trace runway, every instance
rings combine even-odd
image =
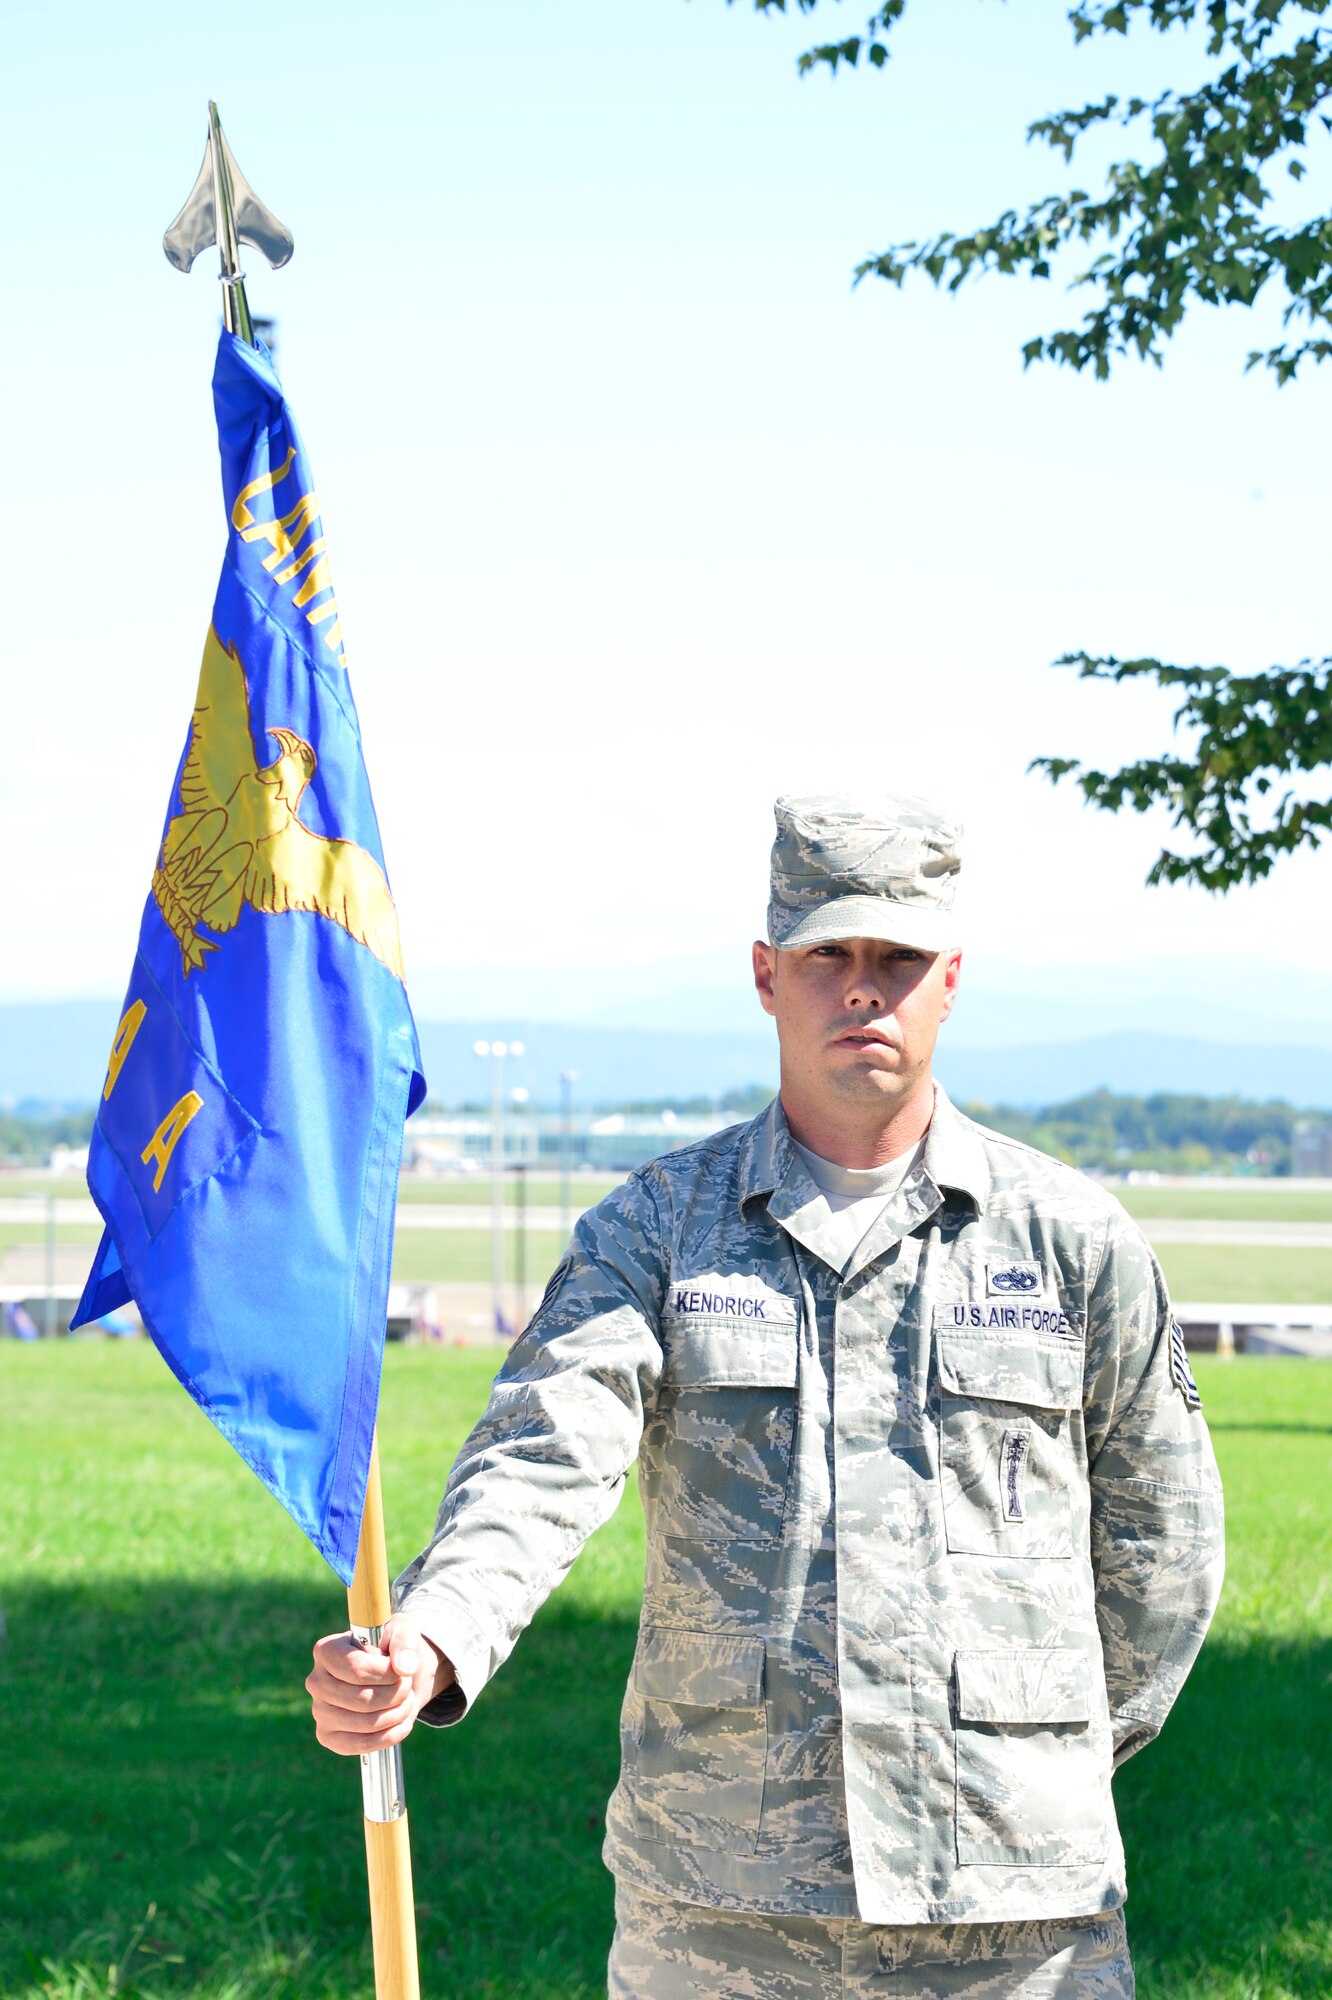
[[[1254,1248],[1332,1249],[1332,1223],[1248,1220],[1144,1218],[1140,1225],[1153,1245],[1219,1245]],[[457,1204],[402,1202],[397,1211],[398,1231],[441,1230],[460,1232],[488,1232],[493,1224],[490,1204]],[[45,1196],[0,1198],[0,1224],[27,1224],[39,1237],[47,1225],[48,1205]],[[559,1231],[564,1223],[561,1210],[551,1205],[531,1206],[522,1212],[509,1202],[503,1210],[503,1228],[515,1230],[523,1218],[529,1231]],[[57,1197],[53,1219],[57,1226],[99,1226],[96,1208],[88,1198]]]

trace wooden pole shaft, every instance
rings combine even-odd
[[[407,1814],[389,1822],[364,1821],[371,1916],[376,2000],[419,2000],[420,1993],[408,1821]]]
[[[388,1574],[377,1428],[372,1441],[372,1449],[355,1570],[348,1592],[349,1612],[352,1626],[377,1627],[386,1623],[393,1612]]]
[[[407,1813],[391,1819],[364,1819],[374,1964],[376,2000],[419,2000],[420,1992]],[[350,1622],[354,1627],[377,1628],[387,1623],[392,1610],[387,1563],[377,1432],[373,1444],[356,1566],[348,1595]]]

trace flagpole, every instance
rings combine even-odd
[[[172,266],[187,273],[199,252],[215,244],[219,253],[225,328],[251,346],[257,345],[240,262],[240,242],[257,246],[275,269],[286,263],[295,247],[290,232],[247,184],[224,138],[216,103],[209,100],[207,140],[202,166],[184,206],[163,235],[163,249]],[[375,1977],[376,2000],[420,2000],[409,1840],[400,1746],[360,1759]],[[377,1647],[391,1610],[376,1430],[374,1437],[356,1563],[348,1599],[351,1628],[362,1646]]]
[[[400,1745],[360,1757],[375,1978],[376,2000],[419,2000],[420,1993],[409,1836]],[[387,1562],[377,1432],[374,1438],[355,1571],[347,1594],[351,1629],[363,1645],[378,1646],[382,1629],[392,1614]]]

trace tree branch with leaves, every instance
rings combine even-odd
[[[1203,20],[1217,72],[1196,90],[1105,99],[1035,121],[1027,133],[1072,164],[1080,142],[1097,128],[1120,127],[1151,145],[1109,167],[1098,195],[1079,188],[1049,196],[973,231],[896,244],[857,266],[856,281],[877,276],[899,286],[916,273],[953,292],[969,279],[992,273],[1049,279],[1058,254],[1080,245],[1096,253],[1073,281],[1096,299],[1079,324],[1026,342],[1024,362],[1052,361],[1105,379],[1126,355],[1161,364],[1164,348],[1194,304],[1252,306],[1272,290],[1281,297],[1282,341],[1249,354],[1247,367],[1266,367],[1282,386],[1332,354],[1332,214],[1318,212],[1290,224],[1271,217],[1279,185],[1304,179],[1310,143],[1332,132],[1332,31],[1320,24],[1330,0],[1110,0],[1108,4],[1075,6],[1068,16],[1075,40],[1126,34],[1139,17],[1161,34]],[[1190,851],[1163,851],[1148,881],[1189,881],[1214,891],[1262,879],[1280,856],[1318,843],[1332,828],[1332,806],[1312,796],[1272,795],[1282,780],[1332,767],[1332,661],[1241,675],[1222,667],[1179,667],[1148,658],[1127,661],[1077,652],[1061,659],[1085,677],[1116,681],[1142,677],[1183,694],[1174,725],[1198,731],[1191,756],[1149,757],[1107,774],[1069,758],[1037,757],[1030,768],[1076,782],[1089,802],[1107,810],[1167,808],[1174,826],[1195,839]],[[907,0],[886,0],[858,33],[814,45],[798,57],[801,72],[884,65]],[[815,13],[819,0],[754,0],[757,11]]]

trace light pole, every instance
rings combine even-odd
[[[56,1277],[56,1198],[53,1190],[47,1193],[46,1210],[45,1262],[46,1290],[44,1313],[44,1330],[47,1338],[54,1338],[57,1332]]]
[[[478,1057],[490,1059],[491,1106],[490,1127],[490,1148],[492,1187],[492,1232],[491,1255],[492,1305],[494,1331],[499,1336],[505,1329],[503,1306],[504,1267],[504,1148],[502,1066],[506,1056],[521,1057],[525,1046],[520,1042],[478,1040],[474,1044],[474,1052]]]
[[[572,1084],[578,1080],[578,1071],[567,1070],[560,1073],[561,1098],[560,1160],[561,1164],[561,1230],[563,1243],[567,1245],[572,1229],[571,1170],[572,1140]]]
[[[514,1126],[521,1138],[515,1163],[517,1207],[515,1261],[516,1301],[515,1334],[520,1334],[526,1325],[526,1276],[527,1174],[526,1135],[518,1121]],[[511,1091],[510,1098],[516,1114],[528,1100],[529,1092],[520,1085]]]

